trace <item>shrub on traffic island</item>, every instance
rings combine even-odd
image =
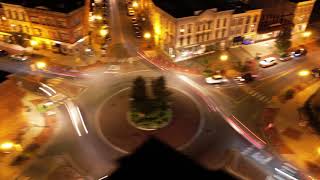
[[[166,89],[166,83],[164,78],[162,77],[152,81],[152,97],[148,97],[145,83],[146,85],[145,81],[142,77],[138,77],[134,82],[132,90],[130,112],[128,113],[128,117],[129,123],[139,129],[144,130],[155,130],[167,126],[170,122],[172,118],[172,113],[169,101],[169,97],[171,93]]]

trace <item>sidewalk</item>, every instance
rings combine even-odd
[[[248,45],[243,45],[241,46],[243,51],[244,51],[248,54],[251,55],[252,58],[255,58],[258,54],[261,57],[269,56],[269,55],[273,54],[278,50],[275,47],[275,39],[271,39],[271,40],[264,41]]]
[[[195,68],[191,68],[178,64],[180,63],[175,63],[160,51],[155,50],[157,49],[154,49],[150,50],[146,50],[142,51],[142,54],[147,58],[144,58],[145,60],[163,70],[169,70],[176,71],[182,73],[188,73],[196,75],[199,75],[203,72],[200,70]]]
[[[292,162],[305,171],[316,177],[320,178],[320,168],[319,164],[320,156],[317,151],[320,146],[320,137],[313,132],[312,128],[304,125],[305,124],[297,110],[298,108],[303,106],[304,102],[320,87],[320,83],[315,83],[297,94],[293,99],[284,104],[278,103],[280,109],[275,117],[274,126],[277,133],[272,136],[280,136],[277,138],[273,138],[272,146],[282,146],[280,147],[273,147],[278,150],[285,146],[288,148],[286,152],[279,152],[284,158]],[[282,143],[276,142],[274,140],[275,139],[282,141]]]
[[[35,54],[39,57],[54,64],[73,67],[78,67],[87,66],[95,63],[100,60],[100,53],[97,52],[94,56],[90,56],[82,54],[72,55],[65,55],[57,53],[55,53],[49,50],[44,50],[40,49],[38,50],[29,48],[25,48],[21,46],[12,44],[5,43],[0,41],[0,48],[6,50],[11,53],[23,53],[25,52]]]
[[[36,105],[44,101],[43,97],[35,95],[27,91],[23,91],[25,95],[16,101],[21,101],[22,105],[21,110],[17,111],[21,115],[20,119],[25,119],[26,125],[22,128],[13,132],[8,132],[16,137],[13,139],[8,139],[14,142],[12,143],[18,144],[21,148],[17,149],[9,154],[6,154],[1,157],[0,165],[1,169],[0,174],[0,179],[14,179],[14,177],[20,176],[20,175],[24,168],[30,164],[38,151],[47,143],[49,138],[52,136],[54,129],[55,122],[55,118],[38,112]],[[16,84],[13,82],[11,82],[11,84]],[[18,90],[21,89],[16,86]],[[7,82],[14,81],[10,80]],[[6,98],[11,98],[7,96]]]

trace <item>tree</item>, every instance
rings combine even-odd
[[[166,86],[166,82],[163,76],[162,76],[157,79],[152,81],[152,91],[155,98],[156,104],[157,104],[159,108],[163,109],[167,109],[168,107],[168,100],[170,93],[167,89]]]
[[[281,53],[285,52],[287,49],[291,47],[291,36],[292,26],[290,25],[291,26],[287,26],[283,28],[283,29],[278,36],[276,40],[276,46]]]
[[[133,108],[140,112],[143,112],[144,108],[143,109],[143,105],[148,99],[146,93],[146,83],[144,79],[140,76],[134,80],[133,85],[131,96],[132,100],[133,98],[132,104]]]

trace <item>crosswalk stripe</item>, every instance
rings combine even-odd
[[[253,95],[254,91],[248,91],[247,93],[251,95],[252,93]]]
[[[272,102],[272,99],[268,99],[266,102],[267,104],[268,102],[268,104]]]
[[[259,99],[264,97],[264,95],[257,93],[256,97]]]
[[[261,101],[263,101],[265,97],[264,96],[260,96],[257,98]]]
[[[255,92],[252,94],[250,95],[255,96],[259,93]]]

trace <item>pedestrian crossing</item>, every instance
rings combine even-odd
[[[272,99],[272,97],[269,97],[262,93],[248,87],[242,86],[242,89],[249,95],[256,98],[258,100],[263,103],[266,103],[267,104],[271,103]]]
[[[54,85],[52,86],[58,85],[62,83],[64,79],[59,77],[50,79],[47,81],[49,85]]]

